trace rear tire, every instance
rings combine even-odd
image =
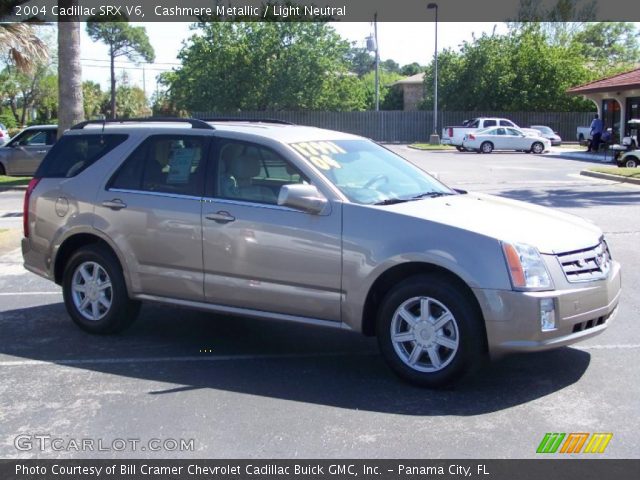
[[[418,386],[434,388],[446,386],[458,380],[476,366],[480,365],[485,356],[485,335],[482,317],[469,298],[449,277],[439,274],[428,274],[410,277],[399,284],[389,292],[383,301],[377,317],[376,332],[381,353],[391,369],[403,379]]]
[[[128,295],[122,269],[115,255],[106,247],[99,245],[90,245],[78,249],[70,258],[65,267],[63,278],[63,295],[66,308],[73,321],[82,329],[88,332],[96,334],[106,334],[119,332],[130,326],[137,317],[140,307],[140,302],[131,300]]]
[[[482,153],[488,154],[492,153],[492,152],[494,148],[493,144],[490,142],[483,142],[481,145],[480,149]]]
[[[464,147],[460,146],[456,146],[455,148],[460,152],[464,152],[467,150]]]

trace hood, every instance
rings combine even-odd
[[[579,217],[536,205],[486,194],[468,193],[407,202],[383,207],[397,213],[447,225],[476,233],[503,241],[525,243],[536,247],[541,253],[554,254],[589,248],[598,244],[603,232],[595,225]]]

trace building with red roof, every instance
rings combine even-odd
[[[598,112],[604,122],[605,128],[611,127],[619,140],[627,134],[627,122],[631,119],[640,119],[640,67],[632,70],[594,81],[568,89],[567,93],[573,95],[579,95],[594,102],[598,108]]]

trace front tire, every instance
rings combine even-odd
[[[136,318],[140,307],[140,302],[131,300],[128,295],[121,266],[113,253],[105,247],[98,245],[90,245],[79,249],[71,256],[65,267],[63,278],[63,295],[66,308],[73,321],[82,329],[88,332],[96,334],[106,334],[119,332],[130,326]]]
[[[634,157],[629,157],[624,160],[624,164],[623,166],[627,168],[636,168],[638,165],[638,159]]]
[[[544,152],[544,146],[543,144],[539,142],[536,142],[532,144],[531,148],[531,152],[535,154],[540,154]]]
[[[481,316],[467,295],[447,276],[431,274],[413,276],[397,285],[383,300],[377,319],[376,330],[380,350],[388,365],[398,376],[415,385],[434,388],[446,386],[458,380],[475,366],[480,364],[485,352],[485,334]]]

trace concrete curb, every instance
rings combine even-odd
[[[584,176],[602,179],[614,181],[621,183],[629,183],[637,185],[640,185],[640,178],[633,178],[616,175],[599,172],[595,172],[587,170],[582,170],[579,174]]]
[[[17,186],[0,186],[0,192],[3,191],[24,191],[27,189],[27,185],[19,185]]]
[[[576,160],[580,160],[595,161],[603,163],[613,163],[614,158],[612,153],[589,153],[585,151],[574,151],[564,152],[556,151],[552,151],[544,155],[559,158],[564,158]]]

